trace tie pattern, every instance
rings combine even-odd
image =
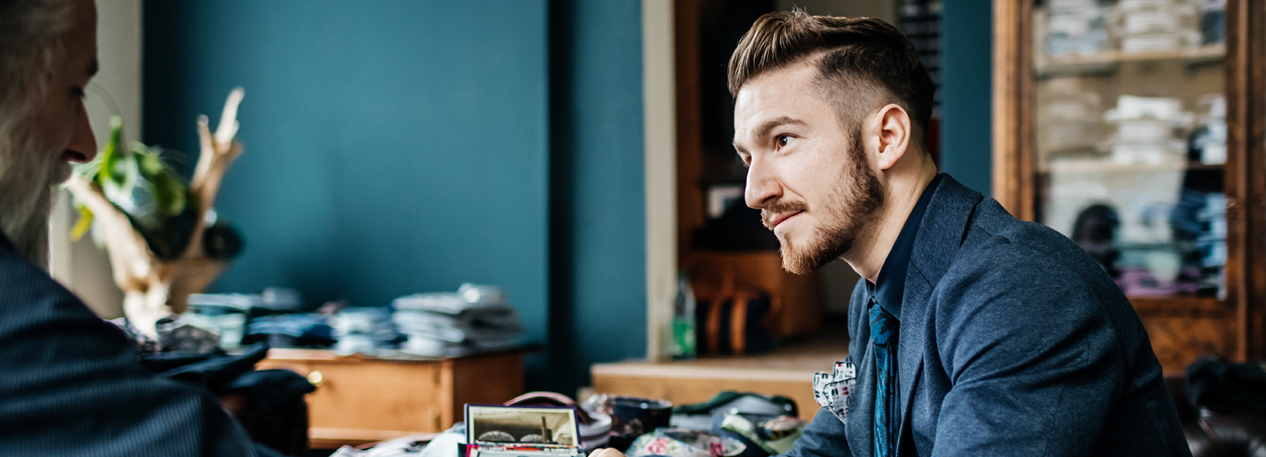
[[[875,405],[874,410],[874,457],[891,457],[895,454],[896,426],[894,417],[897,413],[896,402],[896,363],[895,356],[897,345],[899,320],[871,299],[870,306],[870,318],[871,340],[875,357],[876,377]]]

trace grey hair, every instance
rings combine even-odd
[[[54,58],[61,45],[61,39],[73,27],[71,2],[66,0],[0,0],[0,116],[7,118],[17,117],[13,110],[30,109],[29,105],[47,90],[47,82]]]
[[[33,262],[44,268],[48,262],[48,222],[54,193],[50,182],[57,177],[56,164],[42,158],[40,152],[49,148],[33,128],[37,111],[47,95],[53,69],[63,50],[63,40],[73,27],[72,0],[0,0],[0,232]]]

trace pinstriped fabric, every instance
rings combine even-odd
[[[143,370],[130,343],[118,329],[94,316],[76,297],[14,251],[7,241],[0,235],[0,455],[45,456],[252,456],[257,454],[244,431],[209,394],[197,388],[156,377]]]

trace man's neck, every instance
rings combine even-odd
[[[864,233],[859,236],[851,250],[841,257],[859,274],[874,284],[906,221],[921,197],[923,191],[936,176],[937,170],[931,160],[925,159],[909,170],[894,170],[886,176],[884,204],[877,211]]]

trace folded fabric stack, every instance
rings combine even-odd
[[[379,307],[350,307],[342,310],[333,316],[331,320],[337,342],[333,350],[340,354],[349,354],[358,353],[372,355],[377,354],[384,350],[394,349],[401,339],[392,322],[390,309]]]
[[[272,348],[329,348],[336,343],[332,328],[327,321],[327,316],[313,313],[297,313],[267,316],[255,318],[248,324],[243,344],[250,344],[261,341],[267,341]]]
[[[430,356],[456,355],[469,350],[488,350],[510,347],[518,342],[522,332],[522,327],[516,310],[509,305],[504,291],[495,287],[470,284],[463,284],[456,293],[433,293],[417,294],[398,298],[391,303],[394,310],[392,318],[399,332],[407,336],[407,341],[401,345],[401,352],[415,355]]]

